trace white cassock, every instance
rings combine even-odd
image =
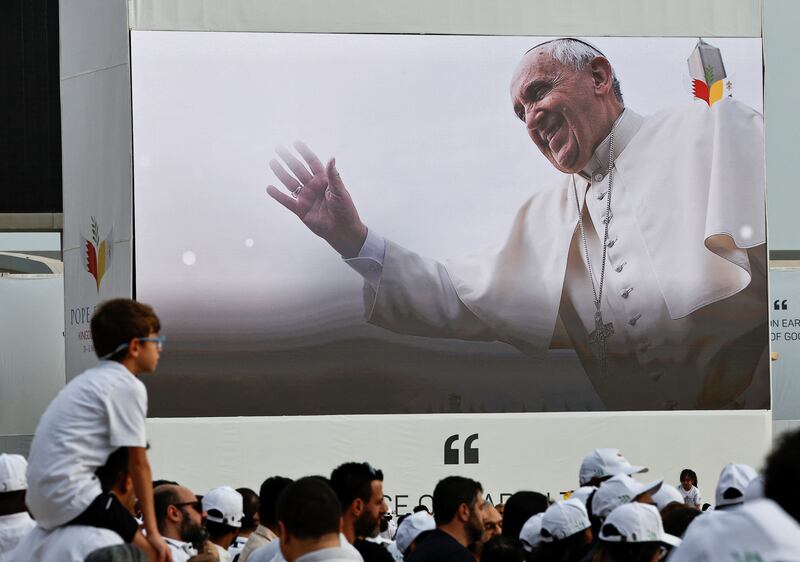
[[[598,287],[607,196],[608,138],[599,146],[587,168],[534,195],[520,208],[504,246],[497,252],[442,264],[418,255],[371,233],[358,257],[346,261],[365,277],[365,303],[368,322],[403,334],[505,342],[534,357],[544,357],[549,347],[573,347],[605,406],[611,410],[744,407],[763,408],[769,405],[763,116],[730,98],[709,107],[701,101],[645,118],[626,108],[616,125],[611,214],[602,307],[604,322],[613,322],[615,333],[607,341],[608,372],[604,374],[588,339],[595,326],[595,307],[578,225],[578,209],[580,205],[595,279]]]

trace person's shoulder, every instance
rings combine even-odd
[[[763,117],[759,112],[742,102],[733,98],[726,98],[716,102],[712,107],[700,100],[694,100],[671,107],[645,117],[643,123],[643,130],[650,135],[652,130],[664,129],[686,131],[695,126],[700,126],[703,131],[716,122],[763,122]]]
[[[353,545],[357,551],[361,554],[365,562],[393,562],[393,558],[387,549],[381,545],[371,541],[358,539],[353,544]]]
[[[450,536],[443,532],[436,530],[421,542],[410,556],[408,562],[459,562],[463,561],[468,562],[474,560],[468,550]]]

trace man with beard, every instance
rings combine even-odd
[[[383,473],[366,462],[362,463],[349,462],[341,465],[332,471],[330,482],[340,501],[342,508],[342,532],[350,543],[359,551],[365,562],[393,562],[392,556],[382,545],[366,540],[377,536],[380,530],[380,522],[389,510],[383,495]]]
[[[173,562],[185,562],[192,556],[197,554],[194,546],[203,544],[207,540],[207,535],[203,525],[204,513],[200,502],[192,491],[185,487],[177,485],[165,484],[154,488],[154,503],[157,526],[168,545],[172,553]]]
[[[467,547],[481,540],[484,532],[484,523],[483,518],[484,504],[483,491],[480,483],[468,478],[457,476],[451,476],[439,481],[434,490],[433,497],[433,511],[437,528],[421,542],[409,557],[407,562],[475,562]]]

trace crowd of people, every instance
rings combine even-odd
[[[151,307],[128,299],[116,299],[99,306],[91,321],[92,337],[100,362],[68,383],[43,414],[32,442],[28,459],[16,454],[0,454],[0,562],[296,562],[354,561],[375,562],[576,562],[671,561],[800,562],[800,431],[787,433],[767,458],[761,474],[748,465],[730,463],[722,469],[712,504],[702,502],[695,471],[684,469],[676,487],[659,480],[643,483],[633,477],[649,469],[630,463],[616,448],[595,449],[584,458],[578,471],[578,487],[559,502],[535,491],[517,491],[501,506],[486,502],[480,482],[455,474],[439,481],[432,494],[432,512],[422,504],[403,516],[389,513],[383,490],[383,472],[366,462],[347,462],[333,469],[329,476],[311,475],[295,479],[277,475],[266,477],[258,492],[247,488],[215,487],[201,495],[176,481],[153,480],[145,440],[146,389],[136,376],[156,370],[163,341],[158,318]]]

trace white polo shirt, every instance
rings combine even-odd
[[[21,512],[8,515],[0,516],[0,562],[9,562],[12,560],[11,553],[20,541],[35,527],[35,523],[28,514],[27,512]]]
[[[40,420],[33,439],[28,460],[26,503],[41,528],[50,529],[63,525],[81,514],[102,491],[95,470],[105,464],[110,454],[120,447],[146,447],[145,422],[147,407],[146,387],[125,367],[116,361],[102,361],[68,383],[50,404]]]

